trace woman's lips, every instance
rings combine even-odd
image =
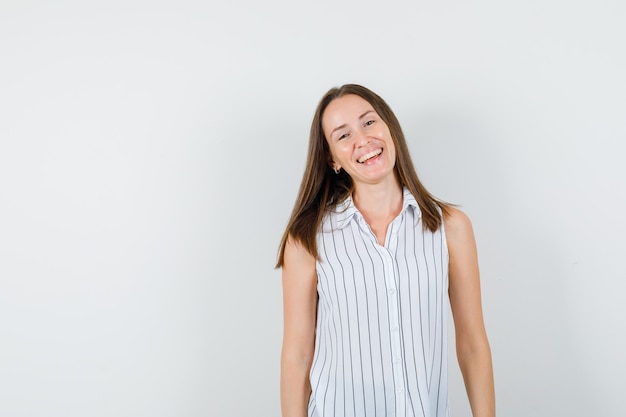
[[[357,162],[362,164],[363,163],[372,158],[381,154],[382,152],[382,148],[378,148],[380,149],[375,150],[364,155],[357,160]]]

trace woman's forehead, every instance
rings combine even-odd
[[[345,124],[350,124],[357,121],[369,112],[375,112],[374,108],[368,101],[357,95],[349,94],[333,100],[329,103],[324,112],[322,119],[322,126],[324,130],[333,129]]]

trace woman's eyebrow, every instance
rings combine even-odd
[[[331,136],[335,131],[336,131],[344,128],[348,126],[345,123],[333,129],[330,133]],[[363,118],[369,114],[374,112],[374,110],[367,110],[367,111],[360,116],[359,115],[359,120]]]
[[[375,111],[373,110],[369,110],[367,111],[360,116],[359,119],[361,119],[368,115],[369,113],[373,113]]]
[[[345,128],[346,126],[347,128],[347,123],[346,125],[345,123],[337,127],[330,132],[331,137],[332,135],[335,131]]]

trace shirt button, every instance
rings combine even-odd
[[[404,392],[404,388],[398,388],[397,391],[398,394],[402,394]]]
[[[389,295],[394,295],[396,293],[396,289],[394,288],[392,288],[388,290]]]
[[[399,326],[397,325],[396,325],[392,327],[392,331],[397,332],[399,330]]]
[[[401,359],[399,358],[397,358],[393,361],[397,364],[399,364],[401,361]]]

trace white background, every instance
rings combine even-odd
[[[318,101],[328,88],[350,82],[362,83],[385,98],[400,118],[422,180],[436,196],[461,205],[473,220],[480,255],[485,316],[493,352],[499,416],[626,416],[623,399],[626,343],[624,332],[626,172],[622,147],[626,136],[626,3],[620,0],[462,1],[149,1],[0,1],[0,416],[51,416],[279,416],[278,382],[282,319],[280,272],[273,269],[277,246],[292,207],[304,166],[309,124]],[[469,416],[468,406],[457,366],[450,367],[452,415]]]

